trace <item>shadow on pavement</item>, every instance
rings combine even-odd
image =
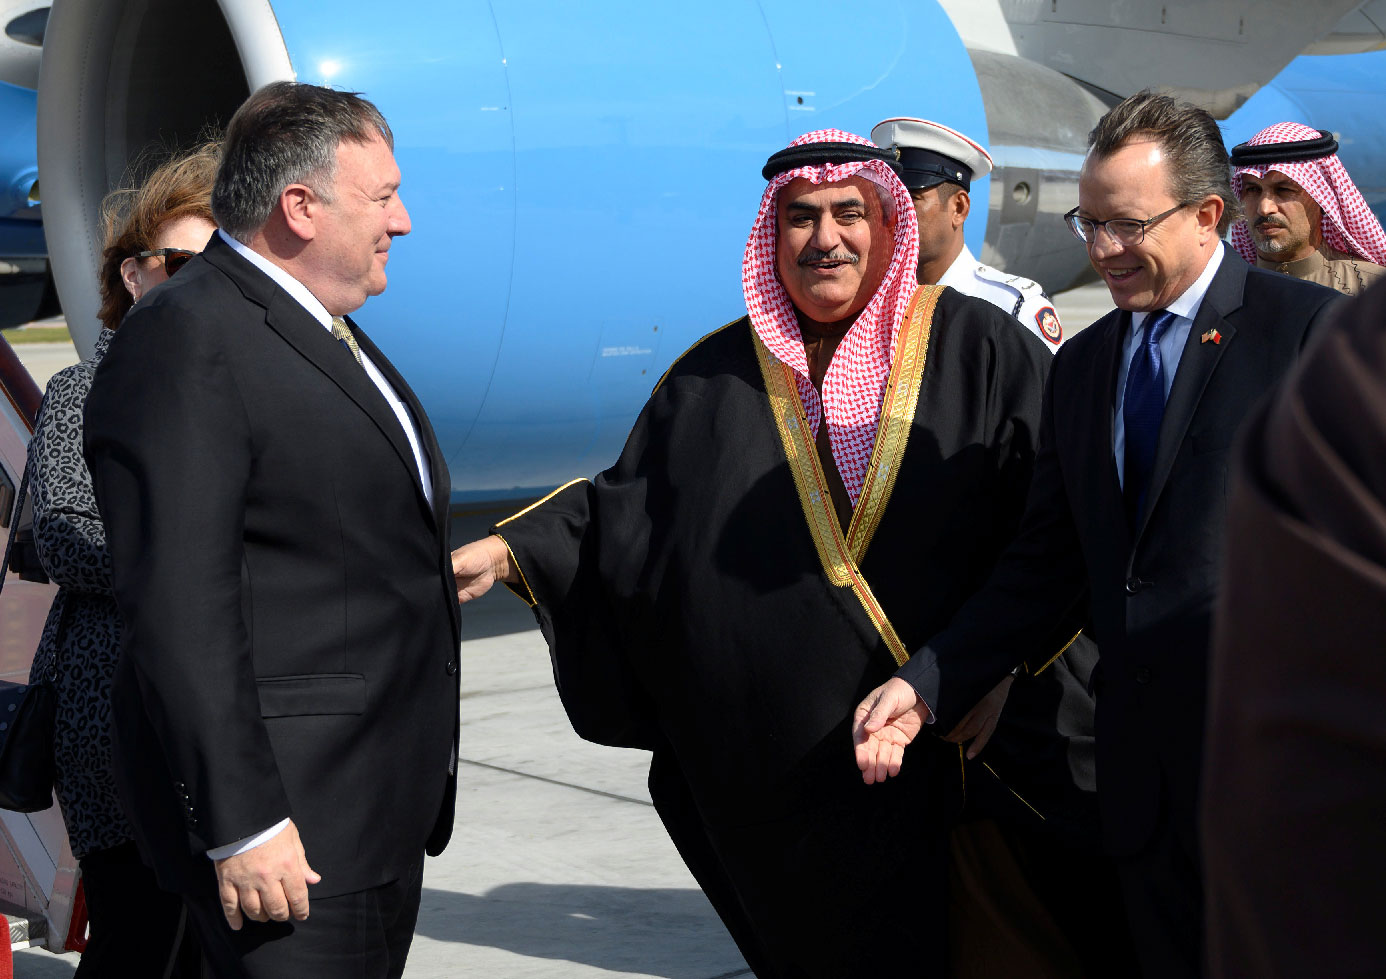
[[[496,586],[484,596],[468,603],[463,606],[461,632],[463,641],[507,635],[538,629],[534,614],[527,605],[504,586]]]
[[[481,896],[424,888],[416,933],[435,940],[503,949],[523,956],[575,963],[612,971],[677,979],[724,979],[752,975],[701,890],[514,883],[497,887]]]

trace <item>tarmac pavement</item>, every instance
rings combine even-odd
[[[40,389],[44,389],[50,377],[60,370],[78,362],[79,358],[74,347],[70,341],[13,344],[13,347]]]
[[[571,732],[554,688],[546,647],[526,606],[501,588],[464,609],[462,723],[458,805],[453,839],[442,856],[427,860],[419,921],[404,979],[450,979],[467,976],[507,979],[582,979],[608,976],[725,979],[751,974],[713,910],[682,863],[653,810],[645,784],[649,754],[585,744]],[[28,949],[15,955],[16,977],[71,977],[78,957]]]

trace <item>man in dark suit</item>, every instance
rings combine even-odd
[[[212,201],[220,229],[202,254],[143,300],[122,324],[95,379],[86,416],[86,452],[110,542],[116,595],[127,627],[113,693],[116,774],[138,842],[164,887],[183,893],[211,969],[217,977],[399,976],[412,938],[425,851],[439,853],[451,831],[456,770],[458,616],[447,551],[448,474],[426,416],[407,384],[364,333],[343,318],[383,289],[390,242],[410,230],[388,125],[373,105],[351,94],[284,82],[261,88],[232,117]]]
[[[1020,533],[985,586],[949,625],[858,707],[854,732],[858,762],[868,783],[898,772],[904,748],[927,722],[945,732],[1006,672],[1033,654],[1035,643],[1077,603],[1089,602],[1093,635],[1103,653],[1096,682],[1097,783],[1105,844],[1116,855],[1134,940],[1148,976],[1198,976],[1201,962],[1201,894],[1196,819],[1209,637],[1226,517],[1225,490],[1229,446],[1245,414],[1288,368],[1337,296],[1329,289],[1252,268],[1219,240],[1237,210],[1218,126],[1206,112],[1163,96],[1141,92],[1111,110],[1093,131],[1079,184],[1079,205],[1067,217],[1119,307],[1058,351],[1046,389],[1036,464]]]

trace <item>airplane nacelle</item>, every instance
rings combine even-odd
[[[5,135],[0,141],[0,327],[7,327],[57,313],[56,301],[49,281],[46,244],[37,192],[38,177],[35,150],[36,97],[34,90],[11,84],[0,77],[0,131]]]
[[[393,248],[388,291],[363,307],[358,319],[403,371],[429,410],[454,477],[454,500],[518,497],[611,464],[648,392],[672,360],[698,337],[743,314],[739,258],[764,185],[758,171],[768,155],[802,132],[831,126],[865,134],[878,119],[903,114],[927,115],[988,143],[989,120],[1000,120],[999,181],[975,180],[968,244],[983,260],[1072,285],[1087,264],[1062,225],[1085,135],[1102,104],[1055,71],[990,59],[976,67],[941,7],[898,0],[858,8],[777,0],[717,0],[699,5],[415,3],[392,6],[347,0],[324,18],[321,6],[299,0],[142,3],[57,0],[47,23],[39,96],[39,154],[54,275],[78,350],[88,351],[96,336],[97,213],[102,195],[125,179],[131,158],[151,143],[186,146],[209,122],[223,125],[251,89],[287,77],[364,92],[390,119],[415,230]],[[1004,106],[1017,76],[1056,118]]]

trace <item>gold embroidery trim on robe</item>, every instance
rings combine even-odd
[[[1082,630],[1080,630],[1041,666],[1037,669],[1031,671],[1026,663],[1022,665],[1030,675],[1037,676],[1050,666],[1071,647],[1082,634]]]
[[[520,579],[518,584],[523,586],[524,590],[522,593],[517,585],[506,585],[532,608],[537,604],[537,600],[517,558],[504,536],[498,533],[494,536],[499,537],[505,545],[510,556],[511,564]],[[496,526],[497,530],[509,523],[529,513],[574,485],[591,481],[584,477],[571,480],[514,514],[498,522]]]
[[[1045,816],[1027,800],[1007,784],[989,763],[984,761],[982,764],[1000,784],[1018,800],[1035,814],[1041,821],[1047,821]]]
[[[921,286],[916,292],[902,322],[879,419],[877,435],[865,481],[845,539],[832,504],[815,443],[799,397],[792,369],[774,357],[756,335],[753,340],[775,422],[793,477],[803,511],[826,577],[834,586],[851,588],[898,665],[903,665],[910,656],[858,566],[880,522],[904,454],[917,405],[935,307],[943,286]]]

